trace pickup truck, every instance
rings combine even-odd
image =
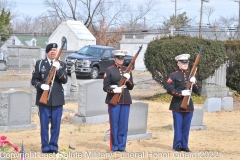
[[[76,76],[87,77],[94,79],[98,78],[98,76],[104,74],[107,68],[115,64],[114,59],[112,52],[112,51],[117,49],[112,47],[107,46],[95,45],[88,45],[90,46],[85,46],[83,47],[79,50],[71,54],[66,56],[65,60],[67,67],[67,73],[70,74],[71,72],[71,68],[75,63],[75,70]],[[128,66],[131,61],[133,57],[133,56],[126,55],[124,59],[124,66]]]

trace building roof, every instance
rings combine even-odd
[[[50,39],[55,33],[56,32],[62,27],[60,26],[66,26],[70,29],[69,30],[73,32],[77,39],[82,40],[92,40],[96,41],[96,39],[92,34],[81,21],[67,20],[63,20],[59,26],[58,25],[57,29],[51,34]]]
[[[18,34],[13,35],[16,36],[21,42],[24,46],[32,46],[32,42],[31,42],[34,38],[36,41],[36,46],[40,46],[42,48],[46,48],[46,46],[48,43],[48,38],[50,37],[46,36],[40,36],[28,35]]]

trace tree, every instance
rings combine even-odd
[[[167,20],[163,22],[163,27],[166,28],[171,28],[169,27],[174,26],[174,28],[179,29],[182,27],[184,27],[188,26],[191,21],[192,20],[188,18],[186,14],[186,12],[184,12],[182,13],[177,15],[177,17],[174,15],[173,15]]]
[[[213,7],[208,6],[204,6],[203,12],[207,15],[208,23],[210,26],[211,24],[210,18],[213,13],[215,10],[215,8]]]
[[[108,29],[105,24],[103,20],[101,23],[100,21],[100,27],[98,29],[100,30],[94,30],[96,31],[92,33],[94,33],[94,37],[96,37],[97,44],[105,46],[112,46],[116,48],[118,48],[118,44],[122,37],[122,34],[124,30],[124,28],[122,28],[114,30],[114,32],[108,32]],[[91,32],[91,27],[90,30]]]
[[[149,43],[146,51],[144,57],[144,62],[146,67],[151,74],[154,80],[166,88],[166,83],[170,73],[177,69],[176,60],[174,59],[177,55],[185,53],[191,55],[190,60],[189,69],[191,69],[195,60],[197,54],[201,45],[203,46],[203,50],[199,64],[196,76],[199,82],[205,79],[214,74],[215,70],[221,66],[224,63],[226,54],[225,49],[222,42],[209,40],[201,39],[194,37],[194,38],[186,36],[179,35],[174,37],[166,37],[161,39],[157,39]]]
[[[7,39],[11,33],[10,22],[10,11],[6,12],[4,11],[6,10],[2,9],[0,17],[0,27],[1,43],[7,40]]]
[[[43,35],[50,35],[58,26],[61,22],[57,17],[51,16],[49,16],[44,14],[42,15],[34,18],[32,17],[27,15],[23,16],[20,19],[19,17],[12,20],[13,24],[13,32],[16,33],[20,33],[27,34],[36,32],[37,33]]]
[[[240,65],[240,41],[238,40],[235,40],[231,41],[225,41],[224,44],[225,47],[227,52],[227,74],[226,78],[227,82],[226,83],[229,88],[236,90],[239,94],[240,92],[240,69],[239,71]]]

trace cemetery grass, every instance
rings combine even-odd
[[[240,99],[234,99],[234,110],[230,111],[224,111],[209,113],[204,111],[203,125],[206,125],[207,129],[203,130],[191,131],[189,138],[189,147],[192,152],[190,153],[180,152],[180,153],[172,151],[173,130],[171,130],[172,120],[172,113],[168,110],[169,106],[169,102],[155,101],[147,98],[159,93],[163,93],[166,91],[157,84],[150,80],[151,81],[143,81],[138,83],[146,83],[150,85],[150,88],[140,89],[142,88],[135,87],[131,92],[133,99],[143,101],[149,104],[148,112],[147,131],[153,134],[151,139],[131,140],[127,142],[126,152],[109,152],[109,141],[104,141],[104,135],[109,128],[109,124],[108,122],[100,124],[71,124],[69,112],[64,112],[59,139],[59,151],[68,149],[69,144],[76,149],[74,150],[69,150],[70,159],[124,159],[128,160],[135,159],[167,159],[171,160],[178,159],[219,159],[224,160],[228,159],[237,160],[240,156],[239,144],[240,140],[240,125],[239,121],[240,109]],[[20,148],[23,141],[26,155],[32,155],[30,159],[56,159],[55,156],[50,154],[46,155],[40,153],[41,151],[39,118],[37,114],[32,114],[31,120],[32,124],[37,124],[37,129],[33,130],[19,131],[0,132],[0,135],[7,135],[9,141]],[[63,107],[74,110],[77,114],[78,104],[75,102],[69,102]],[[147,72],[140,72],[134,71],[134,77],[146,77],[151,75]],[[203,104],[195,104],[195,108],[201,108]],[[25,79],[30,80],[31,75]],[[12,78],[6,78],[6,80],[10,80]],[[91,152],[96,154],[90,155]],[[15,78],[17,76],[11,76]]]

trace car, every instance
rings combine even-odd
[[[114,59],[114,57],[112,53],[113,50],[116,50],[116,48],[108,46],[94,45],[83,46],[80,50],[66,56],[65,60],[67,67],[67,73],[70,74],[71,72],[71,68],[75,63],[75,70],[76,76],[83,77],[88,77],[91,79],[97,79],[99,75],[103,75],[108,67],[113,65],[115,64]],[[127,55],[126,55],[124,59],[124,66],[128,66],[133,58],[133,56]]]

